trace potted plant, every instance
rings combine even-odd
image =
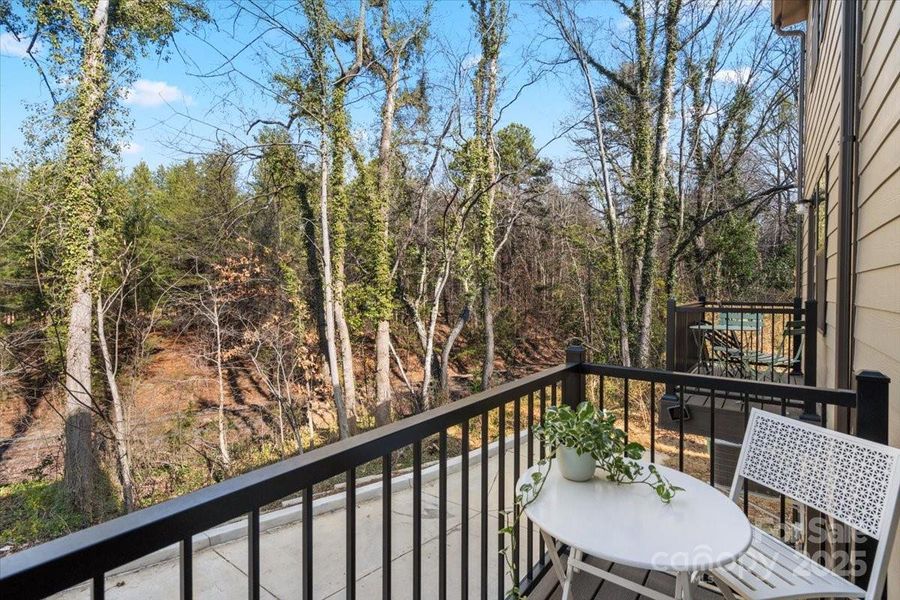
[[[649,485],[663,502],[669,502],[681,488],[671,485],[652,464],[644,465],[638,462],[646,450],[640,443],[628,441],[626,433],[615,425],[616,416],[608,411],[596,409],[592,404],[584,402],[576,410],[566,405],[550,407],[545,415],[544,424],[535,428],[540,440],[551,449],[550,456],[558,458],[560,471],[563,476],[574,481],[586,481],[594,477],[595,471],[598,467],[607,480],[617,483],[643,483]]]
[[[645,465],[638,462],[646,449],[638,442],[628,442],[626,433],[615,425],[616,416],[604,410],[598,410],[588,403],[582,403],[576,410],[566,405],[550,407],[545,416],[543,424],[534,428],[539,438],[550,450],[548,457],[538,463],[539,467],[531,476],[531,481],[522,485],[515,495],[513,509],[504,512],[504,526],[500,531],[509,541],[502,551],[513,582],[512,598],[522,598],[518,585],[518,565],[512,559],[517,541],[515,533],[525,507],[536,500],[544,484],[552,460],[556,457],[562,475],[569,480],[581,482],[591,480],[599,469],[608,481],[618,484],[642,483],[650,486],[662,502],[669,503],[680,489],[667,481],[652,464]]]
[[[558,466],[564,478],[574,481],[586,481],[594,477],[597,465],[604,462],[607,457],[616,452],[625,452],[624,433],[614,427],[615,416],[597,411],[588,403],[582,403],[576,411],[565,405],[549,408],[544,420],[544,424],[536,429],[538,436],[558,460]]]

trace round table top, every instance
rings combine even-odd
[[[660,473],[674,485],[682,488],[668,504],[661,501],[650,486],[642,484],[615,484],[598,475],[588,482],[575,482],[564,479],[553,461],[541,492],[533,502],[525,507],[525,514],[535,525],[558,541],[581,550],[589,555],[643,569],[670,571],[708,570],[731,562],[747,551],[752,539],[751,524],[738,506],[715,488],[684,473],[657,464]],[[536,464],[520,477],[517,487],[530,480],[532,472],[539,468]]]

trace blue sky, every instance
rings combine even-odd
[[[232,5],[212,0],[209,5],[217,24],[206,26],[195,35],[179,32],[165,60],[153,55],[138,60],[138,79],[124,100],[134,125],[130,139],[123,139],[122,165],[127,169],[142,160],[153,166],[170,163],[206,149],[215,129],[221,127],[220,138],[243,132],[249,114],[280,118],[285,111],[243,76],[231,79],[199,77],[223,63],[222,55],[230,55],[258,32],[246,18],[234,25]],[[23,145],[22,125],[29,115],[26,104],[49,103],[49,95],[32,64],[22,56],[21,46],[6,32],[0,40],[0,162],[13,162],[16,149]],[[572,113],[571,93],[552,75],[525,89],[511,106],[504,111],[500,125],[518,121],[532,128],[538,147],[552,139],[560,127],[560,122]],[[537,52],[543,28],[540,18],[526,2],[512,2],[510,34],[504,57],[506,73],[512,72],[502,106],[529,77],[528,67],[522,68],[522,52]],[[436,61],[441,48],[478,57],[471,37],[472,17],[466,0],[439,0],[433,7],[432,30],[435,40],[430,45],[431,59]],[[375,95],[354,104],[351,113],[354,128],[366,137],[375,136],[379,98]],[[267,50],[258,43],[242,53],[234,63],[250,77],[266,83],[268,68],[257,54]],[[589,8],[601,22],[614,29],[622,18],[610,2],[597,2]],[[560,158],[568,153],[567,142],[559,140],[546,149],[547,157]],[[422,8],[419,2],[396,2],[398,9],[415,13]],[[357,3],[335,3],[336,11],[353,10]]]

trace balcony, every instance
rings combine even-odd
[[[816,324],[814,318],[817,314],[815,300],[802,303],[798,297],[792,302],[753,302],[711,301],[702,296],[695,302],[679,304],[670,299],[667,308],[666,353],[668,370],[736,378],[813,385],[815,381],[815,356]]]
[[[802,303],[798,297],[792,302],[754,302],[712,301],[702,297],[695,302],[679,304],[670,299],[667,306],[666,351],[666,369],[672,371],[730,378],[814,386],[816,382],[816,301]],[[797,417],[814,409],[809,403],[773,397],[745,398],[742,391],[721,392],[712,396],[707,389],[688,385],[675,390],[670,385],[658,401],[659,424],[661,428],[714,438],[720,457],[716,482],[725,486],[731,480],[743,433],[745,405]],[[713,436],[710,427],[710,405],[715,405],[717,416],[717,430]]]
[[[674,397],[684,412],[685,390],[699,390],[711,397],[739,395],[744,416],[753,404],[763,402],[785,413],[789,406],[801,407],[803,419],[825,422],[833,412],[854,410],[853,434],[886,442],[887,380],[869,373],[860,374],[856,391],[811,388],[783,382],[744,380],[704,374],[640,369],[588,363],[579,348],[569,348],[566,363],[390,425],[303,454],[42,545],[0,560],[0,597],[35,598],[60,593],[61,597],[126,598],[203,596],[265,598],[505,598],[511,583],[498,552],[501,511],[512,506],[513,484],[521,473],[545,454],[533,431],[551,404],[575,405],[586,400],[617,413],[621,427],[648,448],[646,458],[685,471],[716,486],[723,455],[707,438],[686,431],[684,418],[676,428],[662,428],[658,408],[663,397]],[[787,498],[752,488],[744,492],[743,509],[757,526],[787,532],[788,541],[803,548],[805,510]],[[555,598],[561,595],[544,548],[531,522],[519,527],[518,580],[531,599]],[[583,574],[576,582],[575,598],[634,598],[634,593]],[[611,571],[669,593],[675,589],[672,576],[616,565]],[[705,418],[710,438],[717,439],[720,409],[713,403]],[[708,600],[714,593],[701,589],[701,600]]]

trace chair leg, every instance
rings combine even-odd
[[[735,596],[730,587],[712,573],[708,573],[713,581],[716,585],[722,594],[725,600],[736,600]]]

